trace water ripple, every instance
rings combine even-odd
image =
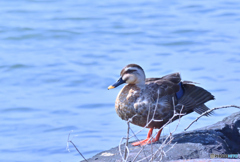
[[[2,157],[0,161],[16,161],[16,157],[21,161],[74,161],[82,160],[76,152],[66,153],[66,144],[68,133],[73,130],[80,135],[74,138],[87,157],[117,145],[126,130],[125,122],[118,118],[114,109],[114,103],[121,86],[108,92],[107,87],[118,79],[121,68],[130,63],[136,63],[144,67],[147,76],[159,76],[177,71],[181,72],[183,79],[196,81],[216,96],[216,100],[206,104],[210,107],[237,103],[240,97],[239,91],[240,57],[239,50],[240,34],[239,30],[240,22],[240,2],[235,0],[221,1],[160,1],[156,0],[152,1],[143,0],[135,1],[118,0],[114,1],[96,1],[92,2],[85,0],[78,1],[74,0],[65,1],[49,0],[27,0],[21,1],[11,0],[4,0],[0,2],[1,9],[0,42],[0,68],[1,72],[0,79],[1,84],[0,97],[1,102],[0,135],[1,141],[0,151]],[[208,124],[226,116],[233,111],[222,110],[219,114],[204,120]],[[182,122],[183,126],[196,117],[194,113],[186,117]],[[205,122],[199,122],[198,126],[203,127]]]
[[[28,112],[29,113],[34,111],[38,111],[38,109],[25,107],[17,107],[13,108],[9,108],[3,109],[0,111],[3,113],[14,113],[21,112],[25,113]]]
[[[105,104],[98,103],[94,104],[86,104],[78,106],[78,108],[89,108],[93,109],[105,107],[110,107],[114,104]]]

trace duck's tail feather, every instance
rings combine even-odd
[[[185,81],[183,83],[184,93],[184,95],[179,99],[179,103],[185,106],[186,109],[192,109],[196,112],[200,114],[201,114],[206,111],[210,109],[203,104],[212,99],[213,101],[214,97],[211,93],[200,87],[196,86],[195,86],[193,82]],[[211,114],[210,112],[207,116]]]
[[[204,104],[203,104],[199,106],[195,108],[194,107],[194,111],[201,115],[203,113],[209,110],[211,110]],[[213,115],[213,112],[212,112],[205,114],[205,116],[208,116]]]

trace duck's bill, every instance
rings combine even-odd
[[[112,85],[108,87],[108,90],[111,89],[115,88],[120,85],[126,82],[123,80],[122,81],[122,77],[120,77],[118,81]]]
[[[114,86],[110,85],[108,88],[108,90],[111,89],[116,88]]]

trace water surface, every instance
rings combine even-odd
[[[239,105],[240,57],[240,20],[240,2],[230,0],[204,1],[150,1],[142,0],[129,2],[125,0],[111,1],[107,0],[91,2],[85,0],[79,1],[29,0],[15,1],[0,1],[0,60],[1,82],[0,99],[1,106],[0,113],[0,129],[1,151],[0,161],[78,161],[83,160],[74,148],[70,145],[70,154],[66,149],[68,133],[73,130],[72,137],[74,142],[82,153],[88,158],[101,151],[117,146],[120,140],[126,133],[126,122],[121,120],[115,113],[114,105],[115,99],[121,87],[107,92],[107,87],[118,79],[120,71],[127,63],[136,63],[142,66],[145,70],[147,77],[157,77],[174,72],[181,72],[183,80],[191,80],[199,83],[203,87],[215,95],[216,100],[206,104],[211,108],[224,105],[234,104]],[[214,123],[239,110],[233,108],[216,111],[215,115],[209,118],[204,117],[192,126],[190,130]],[[182,119],[177,132],[181,132],[190,122],[198,116],[195,112]],[[166,135],[176,125],[172,124],[162,132]],[[138,138],[145,138],[147,129],[140,134]],[[141,128],[132,126],[136,131]]]

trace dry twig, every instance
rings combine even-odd
[[[129,154],[128,144],[129,136],[129,128],[130,130],[129,120],[127,123],[128,125],[127,134],[125,146],[125,151],[124,160],[127,160],[127,158]]]
[[[144,161],[148,159],[150,160],[148,161],[152,161],[160,158],[160,160],[165,156],[168,151],[173,148],[176,143],[172,146],[166,151],[163,150],[163,148],[172,143],[173,137],[172,135],[176,130],[180,122],[181,117],[185,115],[185,114],[181,113],[184,107],[183,105],[179,113],[177,113],[174,105],[174,113],[171,119],[160,128],[161,129],[162,129],[172,122],[174,118],[179,117],[179,121],[176,127],[173,131],[169,133],[168,137],[164,140],[159,148],[154,152],[152,147],[152,154],[151,154],[147,156],[145,155],[146,156],[138,161]],[[133,132],[130,126],[130,123],[131,121],[137,114],[130,118],[127,123],[128,125],[127,134],[127,138],[122,138],[122,139],[119,146],[120,155],[121,155],[123,161],[127,161],[127,160],[129,153],[128,144],[128,140],[133,137],[137,138],[138,139],[136,135],[146,128],[151,122],[160,122],[163,120],[155,120],[154,118],[157,107],[157,104],[155,105],[155,109],[152,118],[149,122],[149,114],[148,112],[147,123],[141,130],[136,133]],[[125,147],[125,151],[124,158],[121,152],[120,146],[122,142],[123,139],[126,139]],[[133,162],[135,161],[142,151],[144,151],[144,146],[141,146],[141,148],[135,157],[133,158]],[[130,138],[129,136],[129,130],[131,130],[133,134]],[[148,140],[150,141],[152,140],[153,136]],[[159,152],[159,154],[156,158],[156,156]],[[174,97],[173,99],[173,104],[174,102]],[[149,112],[150,110],[150,105],[149,107]]]
[[[174,114],[170,120],[159,129],[163,129],[165,127],[170,123],[171,123],[173,119],[177,116],[179,116],[178,124],[177,125],[173,131],[169,133],[168,137],[164,140],[160,147],[155,151],[156,152],[151,155],[153,156],[149,155],[148,157],[141,159],[141,161],[146,159],[146,158],[150,157],[150,160],[148,161],[152,161],[157,158],[161,158],[158,160],[162,160],[163,156],[166,156],[166,153],[173,148],[176,143],[166,151],[165,151],[162,149],[168,145],[170,145],[173,139],[174,139],[172,135],[176,130],[178,126],[180,123],[181,116],[185,115],[181,113],[184,106],[182,106],[180,113],[176,113],[176,110],[175,112],[174,110]],[[156,158],[156,154],[159,153],[159,154]],[[175,106],[174,109],[175,110]]]
[[[203,113],[193,121],[184,129],[186,131],[195,121],[196,123],[198,119],[207,114],[213,111],[218,109],[227,108],[231,107],[240,108],[240,106],[232,105],[226,105],[228,106],[223,106],[214,108],[207,111]]]
[[[73,143],[71,139],[70,141],[70,135],[72,131],[73,133],[73,130],[69,133],[67,143],[67,148],[66,148],[70,153],[69,144],[70,143],[74,146],[77,151],[82,157],[86,162],[88,162],[82,154],[78,149],[74,143]],[[74,136],[73,135],[73,137],[74,137]]]

